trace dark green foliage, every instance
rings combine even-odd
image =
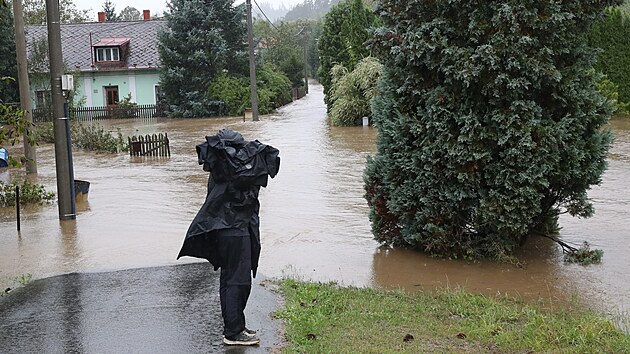
[[[415,0],[404,2],[390,0],[382,2],[378,11],[385,26],[378,30],[374,43],[385,69],[380,94],[372,103],[374,121],[379,130],[376,157],[369,159],[365,174],[365,186],[375,238],[382,243],[408,246],[442,256],[471,258],[487,256],[501,259],[511,254],[530,232],[553,229],[560,213],[567,212],[574,216],[587,217],[594,213],[586,192],[592,185],[600,183],[611,138],[611,133],[603,129],[612,111],[610,104],[595,88],[595,73],[591,70],[595,54],[586,44],[585,33],[607,6],[615,5],[619,1],[488,1],[433,1]]]
[[[211,100],[225,102],[226,114],[229,115],[235,116],[243,114],[245,108],[250,106],[249,78],[242,76],[235,77],[225,74],[221,74],[214,79],[209,88],[208,93]]]
[[[257,68],[257,82],[258,87],[269,91],[270,95],[270,105],[266,110],[266,112],[270,112],[274,109],[279,107],[289,102],[291,102],[292,98],[291,92],[292,84],[289,78],[282,71],[274,70],[272,65],[265,64]]]
[[[613,105],[615,109],[615,113],[628,113],[628,104],[621,101],[619,97],[619,90],[618,86],[604,75],[596,82],[596,87],[599,92],[605,97],[610,100]]]
[[[110,132],[105,130],[101,125],[85,125],[75,122],[72,126],[71,135],[72,143],[75,147],[86,150],[98,152],[116,153],[121,152],[128,151],[128,145],[119,129],[115,135]]]
[[[259,103],[259,114],[269,114],[276,108],[291,101],[291,83],[287,77],[282,72],[273,70],[270,65],[263,65],[257,69],[257,83]],[[212,83],[208,91],[208,95],[210,99],[224,102],[227,110],[226,114],[236,116],[244,114],[245,108],[251,107],[249,78],[242,76],[231,76],[223,74],[217,77]]]
[[[9,183],[0,182],[0,208],[6,207],[15,206],[16,202],[16,186],[19,186],[20,194],[20,203],[25,204],[40,204],[47,203],[53,200],[55,196],[55,192],[47,192],[43,185],[32,183],[27,180],[19,181],[14,180]]]
[[[73,122],[71,126],[71,141],[73,146],[80,149],[103,153],[116,153],[128,151],[128,143],[123,137],[119,129],[115,135],[105,129],[97,124],[89,125],[85,125],[78,122]],[[55,139],[54,132],[54,126],[52,122],[36,124],[36,139],[38,143],[54,143]]]
[[[285,60],[283,60],[279,67],[281,71],[283,71],[290,80],[293,87],[297,87],[304,86],[304,62],[303,55],[300,53],[292,52],[287,54]]]
[[[259,51],[258,60],[270,65],[282,71],[291,81],[294,87],[300,87],[304,86],[305,66],[304,60],[305,40],[308,55],[317,54],[312,52],[315,45],[316,36],[319,31],[319,23],[312,21],[304,21],[284,22],[272,27],[267,21],[255,21],[254,30],[256,40],[260,42],[264,48]],[[308,65],[317,65],[317,63],[307,58]]]
[[[362,59],[370,55],[370,51],[365,44],[371,37],[370,28],[374,26],[377,20],[372,11],[363,4],[362,0],[346,0],[334,6],[325,16],[321,34],[319,38],[318,45],[320,64],[318,72],[319,81],[324,87],[324,92],[327,97],[332,84],[331,70],[335,64],[340,64],[350,71],[354,70],[355,65]]]
[[[112,4],[111,0],[106,0],[103,4],[102,8],[104,13],[105,13],[105,18],[106,22],[116,22],[120,20],[118,15],[116,14],[115,5]]]
[[[565,253],[564,257],[564,261],[570,263],[577,263],[583,265],[597,264],[600,263],[603,256],[603,251],[600,249],[596,249],[592,250],[588,242],[584,241],[581,247],[572,251]]]
[[[199,117],[213,114],[214,105],[206,95],[209,85],[215,77],[224,72],[233,75],[244,75],[247,71],[246,35],[244,11],[242,7],[234,8],[231,0],[174,0],[169,3],[169,12],[165,13],[167,27],[159,36],[159,50],[161,61],[161,86],[173,116],[180,117]]]
[[[367,57],[359,62],[352,72],[348,72],[343,66],[339,65],[333,67],[332,74],[333,78],[332,87],[329,94],[329,105],[330,109],[329,116],[333,125],[340,126],[350,126],[362,124],[362,117],[371,117],[371,111],[370,107],[372,98],[377,94],[377,85],[382,72],[382,66],[376,58],[372,57]]]
[[[590,44],[594,47],[601,49],[594,67],[598,71],[603,73],[617,86],[619,95],[619,101],[626,104],[630,103],[630,15],[619,9],[612,8],[606,11],[606,17],[595,23],[589,37]]]
[[[7,6],[0,6],[0,77],[6,76],[16,78],[17,74],[16,45],[14,31],[13,19],[11,7]],[[0,102],[8,103],[19,102],[19,92],[16,80],[0,80]]]

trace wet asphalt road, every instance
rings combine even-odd
[[[279,320],[272,320],[272,314],[277,308],[277,295],[273,290],[273,284],[263,280],[260,274],[255,278],[246,312],[248,327],[257,330],[262,344],[257,347],[230,347],[222,345],[222,321],[219,302],[219,273],[214,271],[209,263],[193,263],[175,266],[136,269],[105,273],[75,273],[37,280],[0,298],[0,353],[267,353],[280,346]]]

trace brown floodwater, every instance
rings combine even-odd
[[[177,261],[176,257],[189,224],[204,201],[207,175],[197,163],[195,145],[224,127],[240,131],[246,139],[257,139],[278,148],[282,159],[280,172],[260,194],[262,250],[259,272],[267,277],[292,276],[308,280],[333,281],[348,285],[414,290],[441,287],[460,288],[483,294],[507,294],[529,300],[558,303],[574,295],[595,307],[616,313],[627,311],[630,301],[630,193],[626,183],[630,170],[630,120],[613,121],[611,125],[617,137],[611,152],[608,169],[600,186],[594,187],[590,193],[596,208],[595,216],[587,220],[561,217],[561,239],[576,246],[585,240],[605,252],[602,264],[587,267],[564,264],[560,247],[545,238],[532,239],[518,255],[524,266],[436,259],[413,251],[382,248],[372,238],[362,180],[366,157],[375,152],[376,130],[369,127],[331,127],[327,119],[321,86],[313,83],[309,95],[256,122],[235,118],[176,120],[131,120],[105,121],[98,123],[114,131],[118,129],[125,135],[168,133],[171,143],[171,158],[133,158],[125,154],[112,155],[73,150],[75,178],[91,182],[88,200],[77,204],[78,215],[75,221],[59,221],[56,203],[22,208],[22,232],[16,232],[15,213],[11,208],[0,209],[0,285],[15,284],[15,277],[28,273],[37,278],[73,272],[99,272],[141,267],[170,265],[198,261],[190,258]],[[56,192],[53,146],[44,144],[38,148],[38,175],[35,180]],[[7,179],[18,171],[0,172],[0,179]]]

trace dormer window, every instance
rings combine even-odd
[[[120,51],[118,47],[103,47],[99,48],[96,48],[96,61],[98,62],[115,61],[120,61]]]
[[[95,63],[100,67],[104,65],[110,68],[114,65],[117,66],[124,66],[128,56],[129,48],[129,38],[102,38],[93,43],[93,54]]]

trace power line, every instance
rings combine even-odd
[[[279,29],[272,23],[264,12],[260,7],[256,1],[257,0],[253,0],[253,1],[261,13],[265,18],[270,25],[277,31],[279,31]]]

